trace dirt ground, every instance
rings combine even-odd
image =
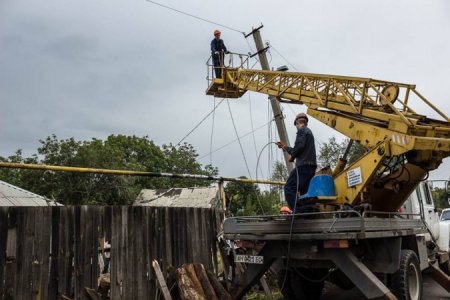
[[[450,300],[450,294],[439,285],[431,278],[427,275],[425,273],[423,278],[424,282],[424,288],[423,299],[430,300]],[[348,291],[344,291],[335,286],[333,286],[322,296],[322,300],[342,300],[367,299],[355,288]]]

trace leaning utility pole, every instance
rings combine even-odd
[[[269,96],[269,98],[272,108],[275,121],[280,139],[286,146],[290,146],[289,140],[286,129],[282,112],[280,106],[279,101],[273,96]],[[253,29],[251,33],[245,35],[245,39],[246,38],[253,34],[254,41],[257,49],[257,52],[261,66],[263,70],[270,70],[270,68],[266,54],[266,51],[269,47],[264,48],[261,36],[259,31],[263,26],[262,24],[259,28]],[[283,152],[286,165],[288,172],[291,172],[294,168],[292,163],[289,160],[289,156],[287,152]]]

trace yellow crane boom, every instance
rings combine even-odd
[[[347,203],[351,204],[366,203],[370,204],[374,210],[393,211],[399,207],[429,171],[437,168],[445,157],[450,156],[450,119],[415,89],[416,85],[366,78],[291,72],[267,71],[228,67],[222,67],[222,79],[213,79],[206,92],[207,95],[224,98],[240,98],[247,90],[274,96],[281,102],[306,105],[308,114],[364,146],[368,150],[360,159],[348,166],[340,165],[334,172],[334,179],[337,196],[332,202],[336,204]],[[444,120],[432,119],[414,109],[417,105],[422,111],[426,106]],[[350,182],[356,170],[360,181]]]

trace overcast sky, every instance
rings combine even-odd
[[[38,140],[55,133],[60,139],[74,137],[81,140],[106,137],[111,134],[147,135],[158,144],[176,143],[213,108],[214,98],[205,95],[206,84],[206,61],[213,30],[219,28],[229,50],[242,53],[251,51],[242,34],[200,21],[157,6],[144,0],[85,1],[1,0],[0,6],[0,156],[8,156],[21,147],[28,156],[36,151]],[[272,44],[298,71],[369,77],[416,84],[419,91],[449,115],[450,31],[450,1],[379,1],[317,1],[239,1],[159,0],[164,4],[246,32],[263,23],[262,38]],[[238,143],[234,143],[209,156],[210,149],[216,149],[236,138],[227,105],[224,101],[215,112],[214,133],[211,143],[212,116],[185,140],[197,149],[204,165],[212,161],[224,176],[248,175]],[[230,105],[239,134],[244,134],[268,122],[268,104],[266,96],[252,93],[238,100],[230,100]],[[277,140],[273,126],[271,130],[266,126],[241,140],[252,177],[255,177],[257,155],[262,151],[260,178],[267,177],[268,164],[282,157],[274,147],[263,148],[268,142]],[[309,123],[320,145],[333,135],[343,137],[315,120]],[[283,107],[291,140],[296,136],[292,121],[294,114],[307,110],[304,106]],[[431,179],[446,179],[450,177],[450,162],[447,158],[439,169],[431,174]],[[272,67],[288,64],[273,49],[269,55]],[[250,46],[254,49],[253,39],[248,39]]]

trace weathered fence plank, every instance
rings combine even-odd
[[[153,299],[157,290],[156,283],[156,276],[151,264],[154,259],[160,263],[163,276],[167,276],[170,269],[192,262],[204,264],[206,269],[212,271],[215,252],[215,239],[221,219],[220,214],[214,210],[195,208],[152,207],[130,206],[102,207],[96,206],[76,206],[72,207],[18,207],[0,208],[0,299],[89,299],[85,288],[96,290],[100,273],[99,264],[100,242],[108,241],[111,245],[110,276],[111,288],[111,299]]]
[[[6,258],[6,252],[8,232],[8,208],[6,207],[0,207],[0,283],[3,283],[5,278]],[[5,299],[5,286],[4,284],[0,284],[0,299]]]
[[[5,268],[5,278],[4,287],[5,299],[13,299],[15,296],[15,292],[17,289],[17,267],[18,251],[17,238],[18,234],[19,214],[19,209],[10,209],[8,213],[8,226],[7,235],[6,258],[7,260]]]
[[[51,209],[51,230],[49,229],[51,232],[50,242],[51,246],[50,259],[50,273],[49,284],[48,299],[57,299],[58,292],[59,278],[59,267],[58,269],[60,257],[59,249],[60,237],[59,231],[60,227],[59,228],[60,222],[60,215],[61,209]]]

